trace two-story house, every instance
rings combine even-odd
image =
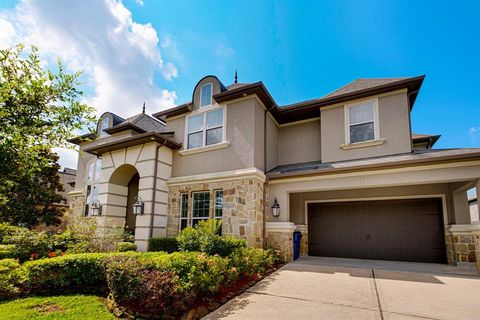
[[[208,218],[223,219],[223,234],[231,234],[247,240],[248,245],[256,247],[274,247],[282,251],[287,261],[292,257],[292,236],[294,231],[302,231],[301,255],[448,263],[473,267],[480,253],[480,226],[471,221],[466,191],[475,186],[480,193],[480,149],[431,149],[440,136],[412,134],[410,114],[425,77],[372,79],[359,79],[321,98],[279,107],[262,82],[225,86],[216,76],[205,76],[193,89],[191,101],[173,108],[148,115],[143,113],[126,120],[109,112],[101,116],[96,133],[72,139],[88,156],[79,155],[76,190],[70,194],[74,203],[74,212],[79,215],[91,215],[93,208],[101,207],[101,215],[95,218],[104,225],[125,225],[135,232],[136,242],[140,250],[146,250],[149,237],[176,236],[180,230]],[[143,205],[143,214],[134,215],[134,203]]]

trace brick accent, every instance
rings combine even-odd
[[[179,229],[180,209],[181,193],[189,193],[188,212],[190,216],[192,212],[192,192],[199,191],[210,191],[210,217],[213,218],[214,208],[214,191],[219,190],[223,190],[223,224],[222,231],[224,235],[233,235],[238,238],[247,240],[248,246],[260,248],[263,247],[263,239],[262,235],[263,225],[263,182],[257,179],[250,178],[231,181],[226,181],[203,183],[194,183],[187,185],[169,187],[168,204],[167,233],[167,237],[175,237],[178,233]]]

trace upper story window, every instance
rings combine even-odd
[[[224,109],[222,108],[188,117],[187,120],[187,148],[189,149],[212,145],[220,143],[224,141]]]
[[[100,119],[99,122],[99,133],[98,133],[100,137],[103,137],[108,135],[104,130],[108,128],[109,126],[109,118],[108,116],[104,116],[106,117]]]
[[[347,143],[356,143],[378,139],[378,110],[376,101],[367,101],[354,105],[346,106]]]
[[[101,175],[101,160],[102,159],[98,158],[88,163],[87,168],[86,191],[85,213],[85,217],[91,214],[90,209],[93,201],[98,200],[99,187],[100,183]]]
[[[212,83],[207,83],[201,87],[200,94],[200,107],[203,107],[208,106],[212,104],[212,91],[213,87]]]

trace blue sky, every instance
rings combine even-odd
[[[443,134],[436,148],[465,147],[480,147],[480,58],[480,2],[450,1],[234,1],[125,0],[119,3],[112,0],[106,0],[108,10],[102,7],[102,1],[86,0],[80,4],[73,1],[69,4],[59,5],[63,1],[43,0],[41,8],[32,0],[15,1],[3,0],[0,4],[0,28],[3,19],[14,26],[15,36],[4,36],[3,42],[36,38],[40,46],[44,43],[50,56],[57,53],[74,68],[87,68],[86,84],[92,103],[100,110],[112,109],[121,115],[130,115],[141,110],[142,101],[147,100],[147,111],[152,112],[190,100],[194,85],[204,75],[215,74],[227,85],[233,81],[234,70],[238,68],[239,82],[263,81],[278,104],[282,105],[319,97],[357,78],[414,76],[426,74],[426,78],[412,113],[412,128],[417,133]],[[72,48],[93,48],[78,57],[52,44],[51,35],[72,25],[77,25],[69,34],[59,32],[57,42],[70,44]],[[119,21],[126,26],[126,37],[143,45],[121,45],[112,39],[110,27]],[[131,92],[115,101],[117,95],[110,92]],[[19,21],[33,20],[36,28]],[[102,21],[109,21],[111,13],[113,23],[102,25]],[[134,33],[135,25],[143,27]],[[41,35],[49,31],[49,38]]]

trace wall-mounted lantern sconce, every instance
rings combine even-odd
[[[133,211],[134,215],[138,216],[139,215],[143,215],[144,211],[144,202],[143,202],[141,197],[137,196],[135,199],[135,203],[133,205]]]
[[[272,210],[272,215],[274,218],[278,218],[280,214],[280,206],[279,206],[277,198],[274,198],[274,202],[271,208]]]
[[[98,200],[94,200],[92,204],[91,211],[91,215],[94,216],[100,216],[102,212],[102,207],[99,201]]]

